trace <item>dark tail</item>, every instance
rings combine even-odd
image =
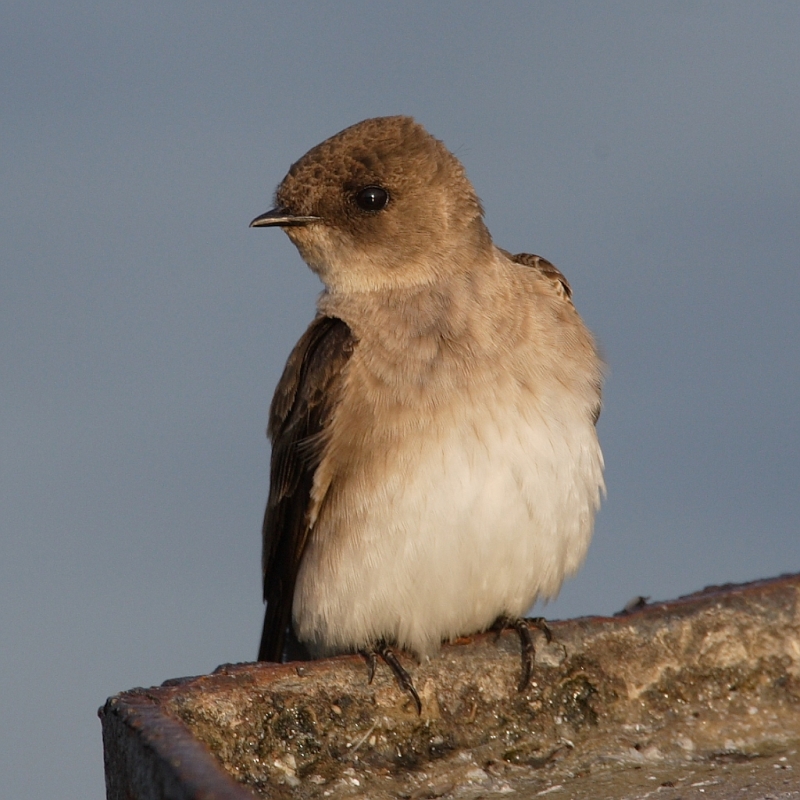
[[[311,657],[307,649],[297,638],[291,624],[281,624],[282,621],[273,619],[269,612],[269,604],[266,609],[258,656],[258,661],[285,663],[291,661],[309,661]]]

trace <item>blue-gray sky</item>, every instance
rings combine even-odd
[[[600,430],[607,461],[608,497],[585,568],[543,612],[552,617],[614,612],[635,594],[666,598],[716,582],[741,581],[800,569],[800,357],[800,6],[796,2],[548,3],[516,2],[365,3],[171,2],[124,4],[6,0],[0,15],[1,240],[0,303],[2,479],[0,483],[0,780],[8,797],[102,797],[102,742],[95,710],[113,692],[254,658],[260,626],[260,523],[267,491],[269,449],[264,434],[270,397],[291,346],[311,319],[319,284],[280,231],[248,230],[249,220],[270,207],[272,191],[292,161],[325,137],[367,116],[412,114],[462,159],[485,205],[490,229],[501,247],[538,253],[557,263],[573,284],[577,306],[601,340],[610,369]]]

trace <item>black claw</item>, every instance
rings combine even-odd
[[[361,652],[367,660],[368,670],[368,683],[372,683],[374,677],[377,659],[378,655],[392,671],[400,687],[412,698],[418,714],[421,715],[422,706],[420,698],[413,683],[412,679],[400,662],[395,653],[385,642],[381,641],[371,650]]]
[[[527,622],[541,631],[544,635],[548,644],[552,642],[553,638],[553,634],[544,617],[527,618]]]
[[[535,655],[535,651],[527,621],[523,619],[516,619],[511,622],[511,625],[517,633],[519,637],[521,646],[521,658],[522,672],[518,687],[520,693],[524,692],[528,685],[531,678]]]
[[[364,652],[363,654],[367,660],[368,670],[368,684],[372,684],[375,674],[377,659],[377,654],[373,649],[372,651]]]
[[[548,643],[552,642],[552,633],[543,617],[527,619],[502,616],[495,621],[490,630],[498,631],[498,635],[505,629],[514,628],[520,640],[522,672],[518,687],[520,693],[524,692],[530,683],[535,657],[535,650],[531,636],[529,625],[533,625],[543,633]]]

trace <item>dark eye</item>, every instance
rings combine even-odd
[[[387,206],[389,198],[388,192],[380,186],[368,186],[356,192],[355,199],[356,203],[362,210],[372,212],[380,211]]]

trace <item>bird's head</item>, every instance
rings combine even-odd
[[[473,259],[492,243],[483,221],[481,205],[461,163],[436,139],[410,117],[396,116],[368,119],[346,129],[311,149],[292,166],[277,190],[274,209],[252,221],[253,227],[276,226],[283,228],[307,262],[331,292],[359,292],[428,285],[462,265],[467,269]]]

